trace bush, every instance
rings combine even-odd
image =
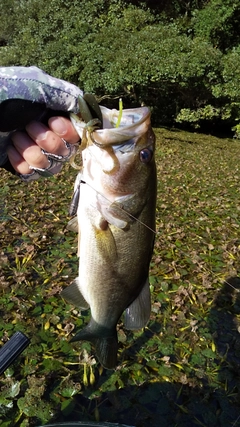
[[[221,121],[232,127],[240,121],[240,107],[238,97],[240,90],[240,36],[238,31],[240,18],[240,6],[237,1],[231,0],[224,2],[217,0],[209,0],[201,10],[197,10],[197,4],[203,6],[204,2],[191,1],[185,2],[176,1],[167,6],[164,1],[157,9],[147,9],[151,2],[104,0],[44,0],[40,2],[36,0],[21,1],[15,0],[6,0],[1,11],[3,24],[0,31],[1,65],[37,65],[48,73],[76,84],[86,91],[93,92],[100,98],[104,97],[104,103],[114,107],[114,98],[124,97],[124,105],[128,107],[146,104],[152,108],[154,124],[171,124],[175,123],[188,124],[198,127],[204,122]],[[180,16],[176,17],[178,8]],[[173,16],[170,20],[170,9]]]

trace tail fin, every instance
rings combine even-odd
[[[112,330],[109,330],[101,326],[96,324],[92,319],[89,324],[82,330],[75,335],[70,341],[73,342],[84,340],[90,341],[94,345],[97,358],[103,367],[107,369],[115,369],[117,362],[117,355],[118,345],[117,334],[116,329]]]

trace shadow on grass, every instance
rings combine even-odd
[[[201,388],[178,383],[163,382],[159,375],[159,382],[156,375],[156,382],[145,382],[139,386],[126,386],[114,391],[105,392],[99,397],[89,399],[81,395],[75,396],[75,410],[67,417],[62,416],[56,421],[90,421],[89,414],[96,415],[96,407],[100,421],[105,421],[125,424],[138,427],[191,427],[195,426],[210,427],[240,427],[240,322],[236,323],[240,313],[240,278],[236,277],[226,281],[216,298],[208,319],[209,329],[213,337],[217,351],[216,364],[219,370],[219,387],[214,386],[206,380]],[[138,338],[132,347],[125,350],[124,359],[130,359],[140,350],[142,346],[146,346],[149,339],[156,334],[160,333],[161,326],[155,321],[147,332]],[[105,371],[96,384],[96,389],[113,375],[112,371]]]

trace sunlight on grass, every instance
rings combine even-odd
[[[157,149],[156,157],[158,173],[157,232],[150,274],[150,282],[152,294],[152,316],[146,330],[135,333],[124,330],[121,321],[119,325],[119,365],[115,371],[105,371],[95,361],[89,343],[70,344],[68,340],[74,328],[81,327],[88,322],[88,313],[84,316],[62,300],[59,294],[63,285],[76,278],[78,266],[76,253],[77,239],[75,234],[66,230],[68,206],[71,198],[75,173],[68,165],[57,178],[25,184],[6,173],[1,172],[1,207],[0,238],[1,242],[0,265],[0,297],[1,309],[0,330],[3,344],[17,329],[23,331],[31,340],[31,345],[5,373],[0,380],[0,421],[2,427],[21,426],[35,426],[54,420],[95,420],[125,423],[139,427],[146,426],[237,426],[239,421],[240,306],[239,251],[240,204],[239,142],[176,130],[156,129]]]

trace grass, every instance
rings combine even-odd
[[[240,281],[239,277],[240,261],[239,211],[240,189],[239,158],[240,146],[237,141],[175,130],[156,129],[157,143],[158,190],[156,243],[150,271],[152,298],[152,315],[147,329],[135,333],[127,332],[119,322],[119,365],[115,371],[105,371],[95,362],[89,343],[71,344],[67,341],[74,327],[80,327],[88,321],[88,315],[82,316],[71,306],[65,303],[59,295],[62,286],[77,276],[76,236],[65,229],[75,174],[68,165],[59,177],[26,185],[7,173],[1,172],[0,235],[0,333],[3,343],[19,329],[31,338],[31,344],[0,379],[0,422],[2,427],[21,426],[37,426],[51,421],[86,420],[117,422],[139,427],[187,427],[197,426],[240,427]]]

